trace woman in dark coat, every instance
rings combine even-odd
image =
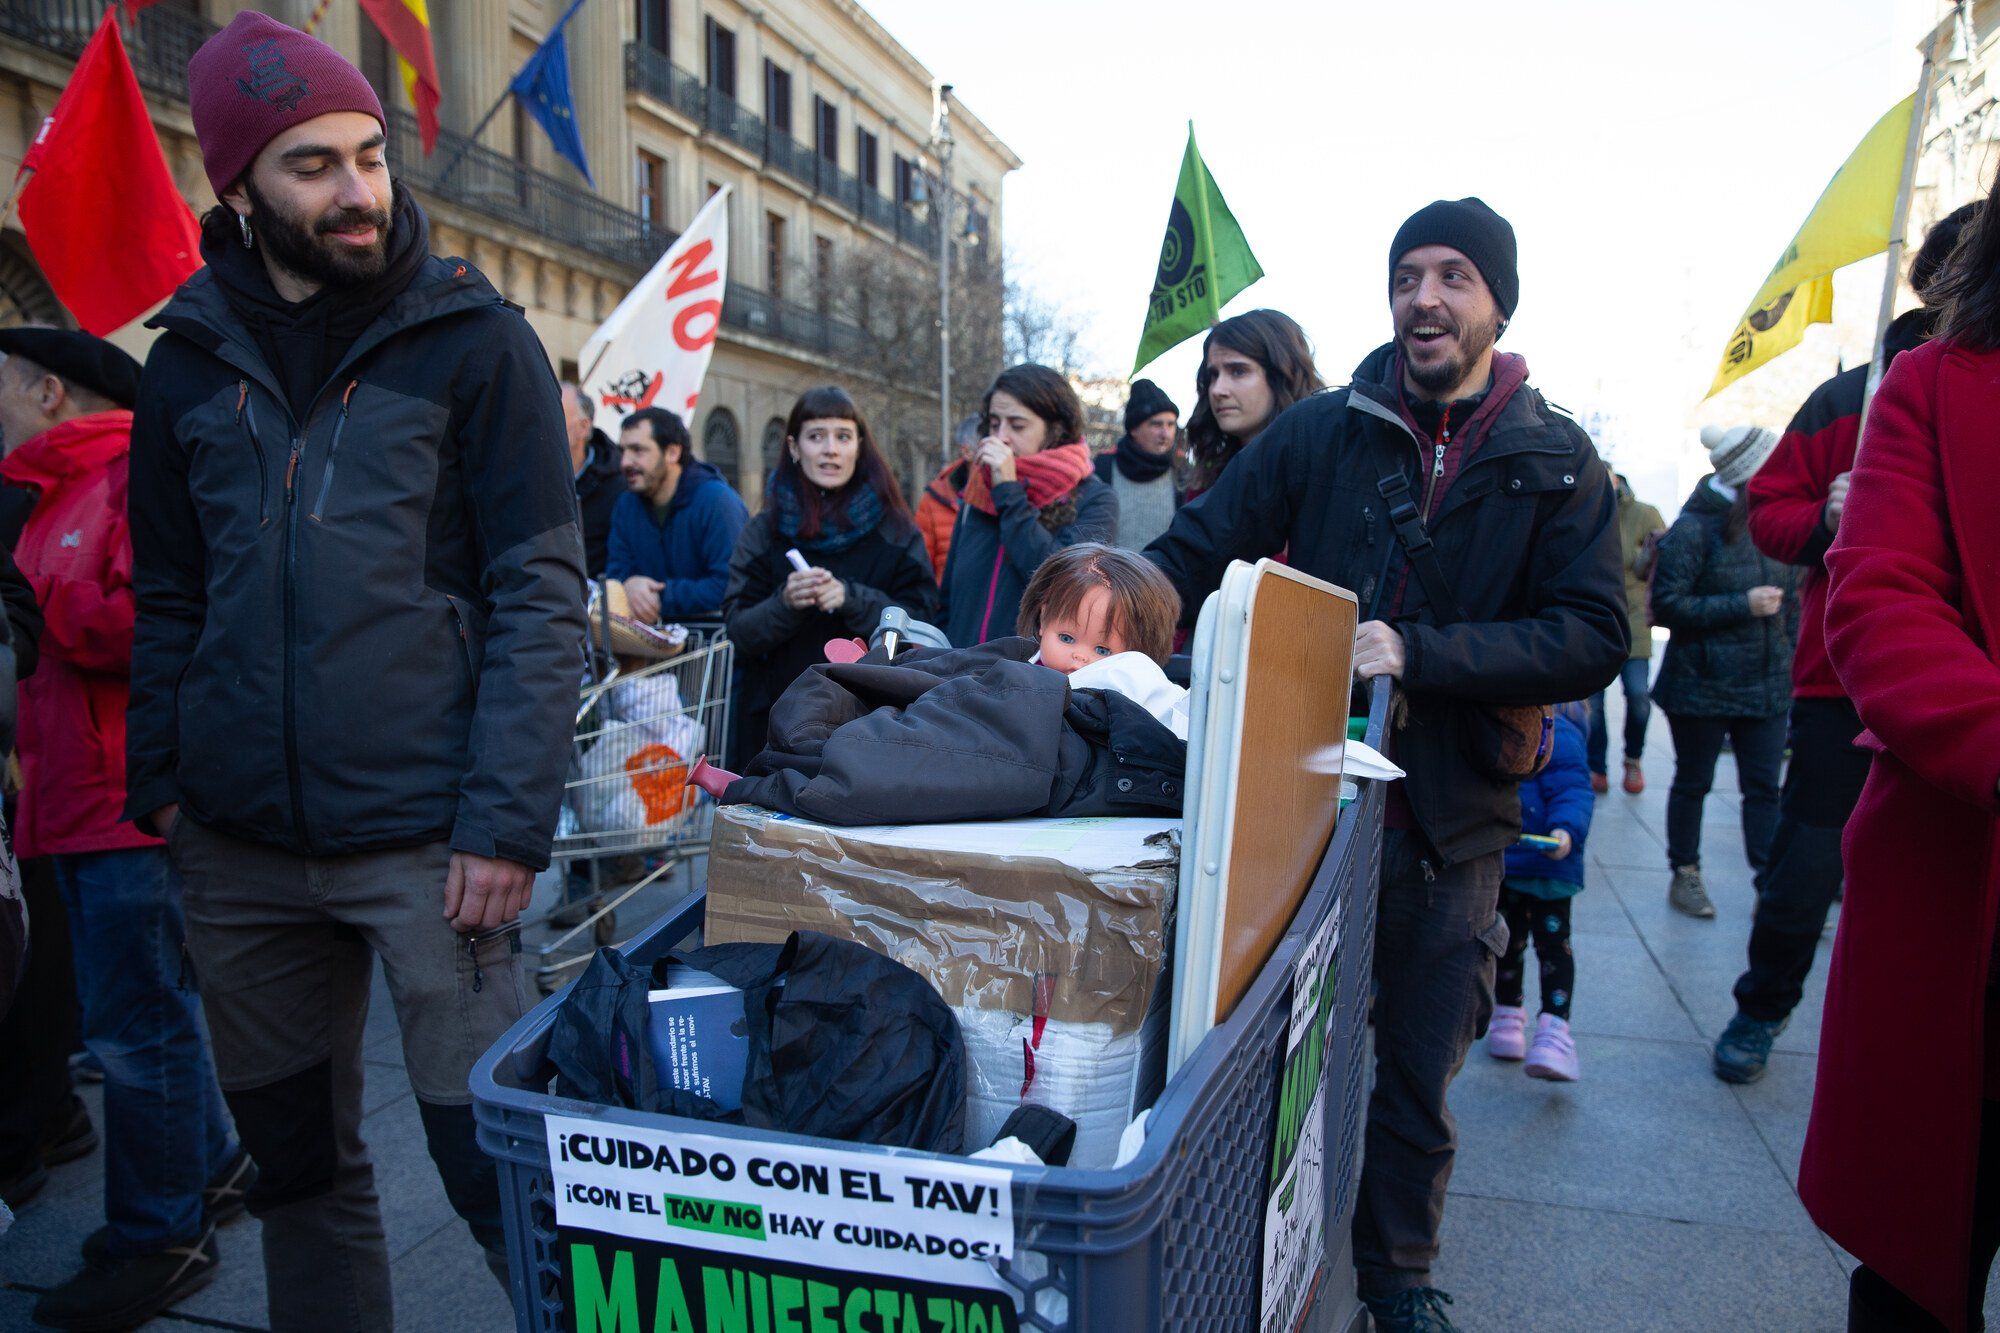
[[[885,608],[899,606],[921,621],[934,616],[937,593],[922,540],[894,478],[856,404],[844,390],[829,385],[808,391],[795,405],[788,420],[784,453],[775,471],[765,508],[745,526],[732,557],[722,610],[741,668],[734,753],[749,756],[763,747],[771,704],[806,669],[824,659],[828,640],[869,635]],[[797,571],[786,554],[800,551],[810,568]]]
[[[1791,686],[1790,677],[1797,608],[1792,569],[1758,552],[1748,532],[1745,484],[1779,441],[1776,432],[1759,427],[1710,428],[1703,433],[1717,471],[1698,485],[1659,547],[1651,591],[1652,621],[1672,632],[1652,699],[1668,716],[1676,753],[1676,769],[1667,807],[1668,859],[1673,874],[1668,899],[1677,910],[1702,919],[1715,916],[1699,870],[1702,810],[1725,738],[1731,744],[1738,769],[1745,850],[1753,870],[1762,868],[1775,833]]]
[[[1976,1329],[2000,1230],[2000,1010],[1995,991],[1995,926],[2000,897],[2000,511],[2000,224],[1991,199],[1928,295],[1941,317],[1936,338],[1895,358],[1872,405],[1830,553],[1827,652],[1866,729],[1856,743],[1874,754],[1869,779],[1845,831],[1845,893],[1829,971],[1812,1111],[1800,1167],[1799,1191],[1817,1225],[1862,1262],[1850,1281],[1849,1330]]]
[[[1028,364],[1004,370],[986,394],[981,410],[987,433],[973,453],[941,585],[945,609],[941,626],[952,644],[962,648],[1013,634],[1024,589],[1044,559],[1058,549],[1088,541],[1117,544],[1117,498],[1111,487],[1097,477],[1083,434],[1083,408],[1065,377],[1046,367]]]

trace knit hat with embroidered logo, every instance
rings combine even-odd
[[[1764,427],[1708,425],[1701,430],[1701,443],[1710,450],[1711,465],[1718,480],[1731,487],[1740,487],[1749,481],[1777,447],[1781,436],[1775,431]]]
[[[188,80],[192,119],[210,183],[218,197],[232,186],[273,138],[299,124],[334,112],[358,112],[386,124],[379,98],[360,71],[328,44],[262,13],[245,10],[201,46],[189,61]]]

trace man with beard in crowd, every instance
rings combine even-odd
[[[271,1328],[392,1328],[389,1263],[362,1123],[362,1041],[375,955],[381,956],[429,1149],[450,1199],[500,1275],[505,1269],[496,1170],[476,1145],[468,1081],[472,1064],[525,1010],[515,921],[550,853],[570,745],[585,626],[583,558],[557,382],[530,325],[466,262],[431,255],[425,214],[391,182],[380,102],[362,74],[326,44],[249,10],[201,47],[189,64],[190,107],[207,174],[221,202],[203,221],[201,270],[161,310],[133,424],[130,495],[138,611],[129,721],[128,816],[165,839],[183,880],[189,953],[209,1017],[217,1075],[260,1175],[249,1206],[261,1220]]]
[[[1147,378],[1133,382],[1124,413],[1125,432],[1113,449],[1094,460],[1098,477],[1112,487],[1118,498],[1118,544],[1133,550],[1141,549],[1165,531],[1182,500],[1173,464],[1179,429],[1179,409],[1159,386]]]
[[[1360,1290],[1378,1328],[1390,1333],[1449,1330],[1445,1294],[1429,1286],[1456,1143],[1445,1092],[1494,1007],[1495,966],[1508,938],[1497,908],[1505,851],[1522,833],[1518,784],[1491,743],[1504,707],[1586,699],[1615,679],[1629,649],[1615,492],[1586,432],[1528,385],[1525,359],[1494,350],[1519,300],[1513,228],[1478,198],[1429,204],[1404,222],[1388,253],[1393,340],[1364,359],[1347,390],[1315,395],[1283,411],[1148,550],[1195,611],[1234,558],[1254,561],[1288,547],[1291,566],[1358,592],[1357,677],[1394,679],[1408,709],[1389,741],[1408,778],[1390,788],[1374,961],[1376,1069],[1353,1242]]]
[[[732,555],[748,516],[744,503],[715,467],[695,457],[688,428],[678,415],[661,407],[642,408],[623,419],[619,444],[620,464],[626,488],[613,510],[606,575],[625,584],[632,616],[648,624],[719,618]]]

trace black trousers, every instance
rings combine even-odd
[[[20,861],[22,884],[30,922],[30,950],[21,986],[0,1027],[0,1176],[25,1167],[38,1151],[38,1145],[63,1124],[69,1113],[73,1095],[68,1060],[78,1043],[78,1008],[67,920],[51,863],[46,857]]]
[[[1981,1145],[1976,1175],[1965,1327],[1975,1333],[1985,1327],[1983,1316],[1984,1297],[1995,1254],[2000,1251],[2000,1102],[1985,1101],[1981,1119]],[[1851,1274],[1847,1330],[1851,1333],[1943,1333],[1947,1326],[1865,1264]]]
[[[1571,943],[1571,898],[1544,899],[1520,891],[1503,883],[1500,908],[1510,935],[1507,950],[1498,963],[1496,978],[1496,1001],[1502,1005],[1520,1007],[1525,999],[1525,954],[1532,937],[1539,971],[1540,1011],[1567,1021],[1570,1017],[1576,968]]]
[[[1757,880],[1758,900],[1748,951],[1748,967],[1733,987],[1738,1006],[1745,1015],[1768,1023],[1785,1020],[1800,1002],[1828,913],[1843,881],[1841,834],[1861,795],[1872,757],[1853,743],[1863,729],[1853,705],[1846,699],[1797,699],[1792,708],[1790,732],[1791,757],[1784,783],[1780,816],[1769,859]]]
[[[1676,751],[1676,767],[1667,805],[1667,837],[1669,867],[1699,866],[1702,814],[1725,737],[1732,743],[1742,797],[1742,827],[1746,855],[1753,870],[1761,870],[1768,856],[1778,820],[1780,783],[1786,727],[1784,713],[1765,718],[1696,717],[1669,713],[1669,724]]]
[[[1415,831],[1389,830],[1385,838],[1374,957],[1377,991],[1374,1009],[1375,1075],[1365,1134],[1365,1153],[1353,1232],[1358,1284],[1364,1296],[1391,1296],[1400,1290],[1429,1285],[1456,1147],[1455,1123],[1446,1104],[1446,1091],[1492,1015],[1496,961],[1507,948],[1507,930],[1496,909],[1504,863],[1500,851],[1446,868]]]

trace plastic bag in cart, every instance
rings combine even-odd
[[[606,692],[598,710],[604,732],[583,755],[573,803],[581,830],[598,833],[644,828],[666,823],[694,808],[699,793],[686,782],[688,771],[705,746],[705,727],[684,709],[678,683],[671,672],[664,671],[616,683]]]

